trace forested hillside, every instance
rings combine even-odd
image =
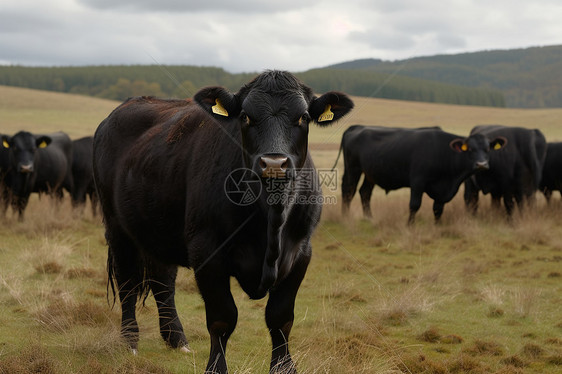
[[[443,55],[415,58],[399,61],[384,61],[377,59],[367,59],[341,63],[327,68],[367,73],[374,72],[419,78],[438,82],[467,87],[498,90],[504,94],[506,106],[511,107],[562,107],[562,46],[550,46],[522,49],[488,51],[450,55]]]
[[[110,99],[122,100],[130,96],[149,95],[164,97],[191,97],[198,88],[209,85],[221,85],[235,91],[251,79],[256,74],[231,74],[220,68],[185,66],[153,66],[100,66],[78,67],[36,67],[6,66],[0,67],[0,85],[5,85],[88,95]],[[382,98],[468,105],[495,106],[505,106],[503,95],[496,90],[470,88],[441,83],[415,78],[368,71],[350,71],[338,69],[317,69],[295,74],[318,93],[330,90],[341,90],[353,95]]]

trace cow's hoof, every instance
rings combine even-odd
[[[180,348],[180,350],[181,352],[186,354],[191,353],[192,353],[191,348],[190,350],[189,345],[185,345]]]
[[[136,349],[131,349],[131,353],[135,356],[139,355],[138,354],[138,350]]]

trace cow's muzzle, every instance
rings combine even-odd
[[[34,167],[33,163],[29,163],[27,164],[19,164],[18,170],[19,172],[24,174],[31,173],[34,171]]]
[[[475,169],[478,170],[489,170],[489,162],[487,161],[479,161],[475,163]]]
[[[291,167],[291,160],[287,156],[281,155],[264,155],[258,158],[258,170],[260,171],[263,178],[286,178],[288,171]]]

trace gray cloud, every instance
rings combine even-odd
[[[202,12],[200,11],[220,13],[222,12],[237,13],[259,13],[280,12],[296,10],[312,5],[313,1],[291,0],[277,1],[247,0],[233,1],[229,0],[213,1],[205,1],[161,0],[157,1],[151,0],[124,0],[120,1],[110,0],[76,0],[80,3],[92,8],[106,10],[124,10],[136,12]]]
[[[534,3],[518,0],[492,2],[479,0],[469,2],[428,0],[422,3],[412,0],[361,0],[344,3],[335,0],[306,2],[293,0],[288,2],[232,1],[203,2],[171,0],[156,1],[62,0],[30,3],[19,0],[4,0],[0,17],[0,63],[34,65],[161,64],[180,64],[220,66],[231,72],[256,71],[271,68],[299,71],[360,58],[401,59],[424,55],[557,44],[562,44],[562,25],[556,15],[562,14],[562,4],[554,0],[541,0]]]

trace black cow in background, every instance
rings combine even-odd
[[[492,205],[497,208],[500,206],[502,197],[508,217],[512,215],[515,200],[521,209],[525,201],[533,202],[542,177],[543,166],[547,150],[547,144],[544,136],[540,130],[517,127],[510,127],[498,125],[481,125],[474,127],[471,131],[471,135],[481,134],[490,137],[503,137],[507,139],[507,146],[498,151],[490,154],[490,169],[479,173],[468,179],[465,183],[464,197],[467,208],[474,214],[477,210],[480,190],[485,194],[491,193]]]
[[[35,135],[25,131],[21,131],[10,137],[6,135],[2,135],[2,146],[9,151],[9,161],[10,169],[6,178],[13,210],[18,213],[19,220],[23,220],[25,210],[31,193],[33,192],[49,194],[60,200],[63,196],[63,188],[70,192],[73,186],[71,173],[72,151],[72,144],[70,138],[63,131],[47,135]]]
[[[72,169],[73,189],[71,193],[72,203],[73,207],[78,208],[83,207],[86,203],[87,196],[89,196],[93,215],[96,215],[98,199],[93,176],[93,136],[88,136],[72,141]]]
[[[135,314],[135,303],[151,290],[158,306],[161,335],[170,346],[180,348],[188,344],[176,311],[174,297],[177,265],[192,268],[205,305],[207,323],[211,346],[207,372],[227,373],[225,354],[227,342],[237,323],[237,310],[230,288],[230,277],[235,277],[244,291],[254,300],[269,295],[264,317],[272,339],[271,372],[296,373],[288,348],[288,341],[293,322],[295,298],[311,257],[310,238],[321,214],[320,189],[296,189],[299,176],[318,183],[318,176],[308,151],[309,124],[329,125],[344,116],[354,105],[344,93],[330,92],[318,97],[290,73],[267,70],[234,94],[221,87],[204,88],[195,95],[193,100],[162,100],[146,97],[130,99],[119,106],[100,125],[94,137],[94,175],[106,226],[109,280],[116,281],[122,309],[122,335],[135,352],[138,344],[138,327]],[[224,184],[233,179],[232,186],[254,195],[256,200],[231,201]]]
[[[7,185],[8,181],[7,178],[8,172],[10,168],[9,150],[0,144],[0,216],[5,216],[10,200],[9,193],[9,189]],[[0,134],[0,139],[4,139],[2,138],[6,135]]]
[[[343,135],[340,148],[344,156],[344,172],[342,186],[343,214],[347,213],[361,175],[364,174],[364,181],[360,189],[360,193],[364,215],[371,217],[370,200],[374,186],[378,185],[387,192],[405,187],[411,187],[408,224],[412,224],[421,205],[423,192],[434,200],[433,209],[435,220],[439,221],[446,203],[454,197],[463,181],[477,171],[487,169],[490,148],[496,149],[505,145],[505,138],[499,137],[490,139],[479,134],[466,138],[446,132],[437,127],[413,129],[355,125],[347,129]]]
[[[543,193],[547,201],[550,202],[553,191],[562,191],[562,142],[549,142],[547,145],[547,150],[543,168],[542,178],[540,185],[540,189]]]

